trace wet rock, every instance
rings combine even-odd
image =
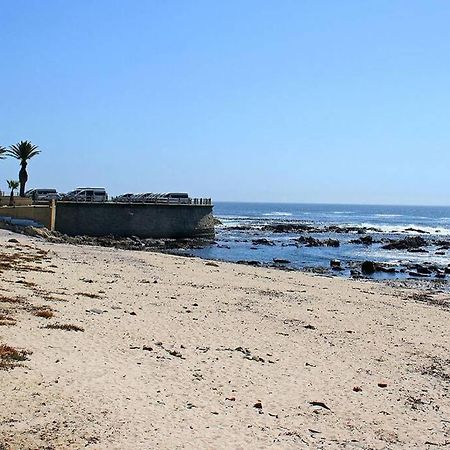
[[[377,269],[375,263],[371,261],[364,261],[361,266],[361,270],[363,274],[369,275],[375,273]]]
[[[430,234],[429,232],[419,229],[413,228],[409,227],[411,228],[406,228],[405,231],[408,232],[414,232],[424,234]]]
[[[252,240],[252,244],[257,245],[261,245],[274,246],[275,244],[274,242],[268,239],[264,238],[260,238]]]
[[[374,242],[373,237],[369,235],[365,235],[367,236],[363,236],[357,239],[351,240],[349,242],[354,244],[367,245],[372,245]]]
[[[273,258],[273,262],[277,264],[288,264],[292,261],[286,259],[278,258]]]
[[[237,261],[238,264],[242,264],[252,266],[258,267],[261,266],[261,262],[253,260],[241,260]]]
[[[341,266],[341,261],[337,260],[331,260],[330,263],[330,269],[338,271],[343,270]]]
[[[387,244],[382,247],[383,249],[390,250],[405,250],[418,249],[427,245],[427,241],[420,236],[415,236],[411,237],[408,237],[404,239],[396,240],[392,240]]]

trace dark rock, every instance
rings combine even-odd
[[[334,239],[329,239],[325,241],[326,246],[331,247],[338,247],[340,246],[340,242],[338,240]]]
[[[409,271],[411,272],[408,272],[410,276],[420,278],[426,277],[429,275],[413,271]]]
[[[424,234],[431,234],[428,232],[420,229],[410,228],[406,228],[405,231],[410,232],[414,232]]]
[[[412,237],[408,237],[404,239],[396,240],[391,240],[389,244],[384,245],[382,248],[388,250],[406,250],[417,249],[427,245],[427,241],[420,236],[416,236]]]
[[[341,261],[337,260],[332,260],[331,259],[330,264],[331,269],[336,270],[343,270],[341,266]]]
[[[286,260],[288,259],[277,258],[273,258],[273,262],[279,264],[288,264],[292,261]]]
[[[259,261],[251,260],[241,260],[237,261],[238,264],[242,264],[252,266],[257,266],[255,267],[261,266],[261,263]]]
[[[374,242],[373,237],[369,235],[365,235],[367,236],[363,236],[357,239],[352,240],[349,242],[355,244],[368,245],[372,245]]]
[[[412,249],[407,249],[407,252],[412,253],[428,253],[428,250],[421,248],[410,248]]]
[[[274,242],[268,239],[264,238],[260,238],[252,240],[252,244],[257,245],[261,245],[274,246],[275,244]]]
[[[375,273],[377,269],[375,263],[371,261],[364,261],[362,264],[361,269],[363,274],[371,274]]]

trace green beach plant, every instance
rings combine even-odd
[[[7,180],[8,187],[11,191],[10,193],[10,197],[9,206],[13,206],[14,204],[14,191],[18,189],[20,184],[19,181],[13,180]]]
[[[17,159],[20,161],[21,168],[19,172],[20,193],[20,197],[25,197],[25,185],[28,180],[27,165],[29,160],[40,153],[38,146],[34,145],[29,141],[21,141],[18,143],[10,146],[6,153],[7,155]]]

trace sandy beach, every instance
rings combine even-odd
[[[225,449],[289,448],[336,449],[436,449],[450,445],[450,331],[448,294],[429,296],[419,292],[389,287],[385,284],[326,277],[153,253],[61,244],[1,231],[0,338],[1,352],[0,449],[150,449],[154,448]],[[20,358],[9,357],[8,348],[16,349]]]

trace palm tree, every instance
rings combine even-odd
[[[7,180],[8,188],[11,189],[10,197],[9,206],[13,206],[14,204],[14,191],[18,189],[20,184],[19,181],[13,180]]]
[[[7,152],[6,148],[5,148],[2,146],[0,146],[0,159],[4,159],[5,157],[5,153]]]
[[[20,161],[21,168],[19,172],[20,193],[20,197],[25,197],[25,186],[28,179],[28,174],[26,168],[29,160],[36,155],[40,153],[40,150],[38,150],[38,146],[34,145],[29,141],[22,141],[18,143],[10,146],[6,153],[8,156],[12,156]]]

